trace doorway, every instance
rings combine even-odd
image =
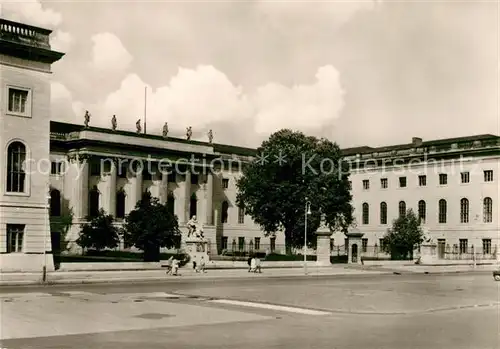
[[[353,244],[351,248],[352,250],[351,255],[352,259],[352,263],[357,263],[358,261],[358,246],[357,244]]]

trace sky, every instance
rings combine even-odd
[[[2,0],[2,17],[52,29],[51,44],[53,49],[65,53],[63,59],[53,65],[51,97],[53,120],[83,124],[85,109],[91,113],[91,125],[111,128],[111,117],[116,114],[119,129],[134,131],[137,119],[143,121],[146,90],[147,133],[160,134],[164,123],[168,122],[170,137],[185,137],[186,127],[193,126],[193,139],[207,140],[207,130],[212,129],[216,143],[255,147],[277,130],[287,128],[335,141],[343,148],[363,145],[374,146],[409,143],[414,136],[426,140],[500,132],[499,109],[499,1],[420,0],[328,1],[160,1],[76,1]]]

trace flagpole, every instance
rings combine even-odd
[[[146,134],[146,124],[147,126],[146,119],[146,111],[147,111],[146,107],[147,103],[147,87],[145,87],[144,94],[144,134]]]

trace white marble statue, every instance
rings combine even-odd
[[[188,232],[188,238],[192,236],[196,238],[203,239],[203,226],[197,220],[196,216],[192,216],[192,218],[187,222]]]

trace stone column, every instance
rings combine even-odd
[[[110,167],[110,171],[108,175],[108,205],[107,212],[114,217],[116,216],[116,199],[117,189],[116,191],[117,183],[117,162],[114,158],[111,162]]]
[[[184,195],[184,206],[183,204],[184,210],[183,215],[184,221],[182,222],[186,222],[192,217],[189,217],[190,206],[191,192],[191,172],[189,168],[186,171],[185,177],[184,190],[183,197]]]
[[[140,168],[133,171],[136,173],[131,174],[131,178],[132,187],[130,195],[130,210],[134,209],[137,202],[141,199],[142,195],[142,171]]]
[[[162,172],[161,175],[160,194],[160,203],[162,204],[166,204],[168,199],[168,173],[166,172]]]
[[[73,204],[74,209],[74,214],[77,219],[83,220],[88,214],[89,185],[89,157],[80,155],[74,160],[72,164],[75,168],[74,167],[75,173],[74,184],[75,194],[72,198],[76,201]]]
[[[210,168],[207,174],[206,186],[205,197],[205,224],[208,225],[212,225],[214,224],[213,219],[213,175],[211,170]]]

